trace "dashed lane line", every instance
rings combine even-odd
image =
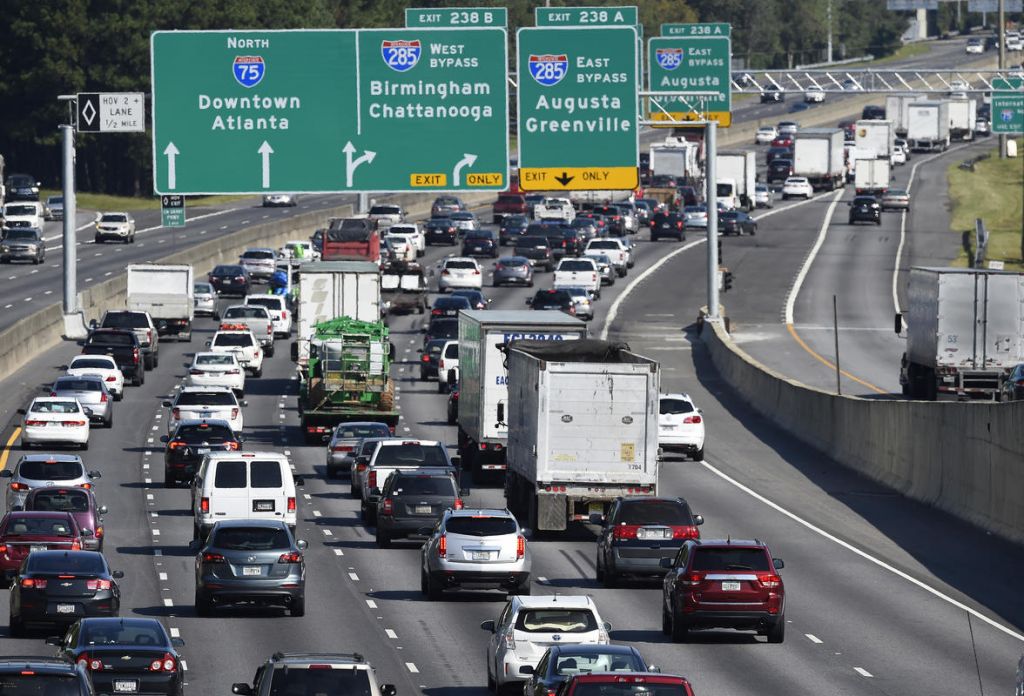
[[[862,676],[867,678],[871,678],[874,676],[869,672],[861,667],[854,667],[855,671]]]

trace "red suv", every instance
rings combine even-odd
[[[693,688],[685,677],[657,673],[635,672],[612,672],[610,673],[576,674],[561,684],[557,692],[557,696],[694,696]]]
[[[766,544],[758,540],[692,540],[686,541],[674,559],[662,559],[662,565],[668,569],[663,586],[663,634],[671,635],[674,642],[685,642],[692,628],[723,627],[756,631],[766,636],[769,643],[783,643],[785,630],[785,594],[783,581],[778,572],[784,565],[782,560],[773,558]]]
[[[32,551],[43,550],[70,550],[77,551],[82,549],[81,533],[77,523],[70,512],[16,511],[7,513],[0,522],[0,571],[8,582],[16,575],[22,563]]]

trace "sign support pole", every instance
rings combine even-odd
[[[1000,70],[1006,69],[1005,21],[1005,0],[998,0],[998,21],[997,36],[999,52],[998,53],[998,66]],[[999,134],[999,159],[1005,159],[1008,137],[1004,134]]]
[[[707,269],[708,319],[715,320],[720,319],[719,313],[718,254],[718,223],[716,174],[717,162],[717,121],[709,120],[705,127],[705,157],[706,185],[707,227]]]
[[[62,192],[64,201],[62,226],[63,230],[63,311],[65,315],[78,312],[76,255],[77,251],[76,228],[75,163],[74,129],[73,125],[59,125],[62,135]]]

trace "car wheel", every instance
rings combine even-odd
[[[662,634],[667,636],[671,634],[671,618],[668,612],[663,608],[662,611]]]
[[[704,457],[705,450],[703,444],[700,449],[695,452],[691,455],[694,461],[703,461]]]
[[[305,614],[305,607],[304,596],[293,600],[289,608],[289,612],[292,617],[303,617]]]
[[[335,468],[327,465],[325,473],[325,478],[328,480],[338,477],[338,470]]]
[[[83,451],[88,451],[89,447],[88,441],[85,442],[80,444],[79,448]]]
[[[601,555],[599,552],[595,561],[595,577],[596,581],[600,583],[603,582],[604,576],[604,571],[603,566],[601,562]]]
[[[427,591],[427,596],[430,601],[438,601],[442,599],[442,591],[436,582],[434,582],[428,574],[426,579]]]
[[[689,635],[689,627],[674,611],[670,617],[671,638],[674,643],[683,643],[687,642]]]
[[[439,376],[438,380],[437,389],[437,393],[445,393],[447,386],[447,382],[441,381]]]
[[[113,427],[113,414],[111,413],[104,422],[103,428],[110,429]]]
[[[494,678],[491,674],[490,668],[488,665],[487,672],[487,688],[489,692],[496,693],[498,692],[497,684]]]
[[[509,593],[509,598],[514,595],[525,596],[530,596],[532,593],[532,587],[529,578],[522,583],[516,587],[513,591]]]
[[[21,637],[25,635],[25,630],[23,621],[12,613],[9,622],[9,633],[11,637]]]
[[[95,236],[94,239],[94,244],[99,244],[101,243],[101,239],[99,236]]]
[[[880,218],[876,220],[876,225],[880,226],[881,224],[881,220]]]
[[[531,287],[530,288],[534,287],[534,284],[532,279],[527,283],[527,287]]]
[[[274,357],[275,353],[275,346],[273,342],[272,342],[266,350],[265,352],[266,352],[267,357]]]
[[[380,548],[389,548],[391,545],[391,539],[390,535],[385,532],[381,531],[379,527],[376,531],[375,538],[376,545]]]
[[[198,616],[203,617],[209,616],[211,614],[212,606],[211,602],[200,593],[197,589],[194,596],[194,601],[195,611]]]
[[[619,586],[619,577],[615,572],[613,567],[605,567],[603,575],[603,586],[606,588],[613,589]]]
[[[778,616],[774,624],[770,626],[766,633],[767,639],[769,643],[773,643],[780,644],[784,642],[785,634],[785,621],[784,614]]]
[[[252,375],[255,378],[260,378],[262,375],[262,367],[253,370]]]

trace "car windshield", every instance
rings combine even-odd
[[[292,696],[298,694],[341,696],[373,696],[367,671],[360,669],[307,669],[282,667],[274,669],[268,696]]]
[[[77,401],[44,401],[42,402],[34,402],[29,409],[31,413],[54,414],[75,414],[79,413],[79,406]]]
[[[116,369],[116,364],[111,358],[96,358],[89,357],[85,358],[77,358],[71,362],[68,369],[94,369],[111,370]]]
[[[231,391],[218,391],[202,392],[182,391],[175,402],[174,407],[199,405],[236,406],[237,402]]]
[[[102,328],[149,328],[149,323],[145,314],[132,312],[108,312],[104,315]]]
[[[513,518],[504,516],[494,516],[486,515],[456,516],[450,517],[445,525],[445,532],[453,534],[480,537],[514,534],[518,531],[516,522]]]
[[[103,384],[99,379],[65,378],[60,378],[54,382],[52,390],[56,392],[63,391],[103,391]]]
[[[115,223],[124,223],[128,222],[127,215],[123,214],[105,214],[101,217],[100,222]]]
[[[389,428],[384,424],[374,424],[360,425],[342,424],[335,433],[336,438],[357,438],[387,436],[390,434]]]
[[[577,684],[572,696],[687,696],[687,691],[682,683],[632,683],[608,680],[608,682],[586,682]]]
[[[771,570],[767,555],[762,549],[753,548],[696,547],[691,570],[698,571],[744,570],[763,571]]]
[[[18,469],[18,477],[23,479],[32,480],[52,481],[71,480],[82,478],[84,474],[83,465],[78,461],[49,460],[45,461],[35,460],[27,460],[22,462]]]
[[[215,335],[212,345],[220,347],[251,347],[253,344],[253,338],[251,334],[247,333],[239,333],[219,333]]]
[[[369,212],[370,215],[396,215],[401,213],[401,209],[397,206],[385,205],[378,205],[372,207]]]
[[[556,663],[553,667],[556,674],[563,676],[570,676],[578,674],[586,674],[598,672],[633,671],[646,672],[648,667],[631,653],[614,652],[606,653],[589,652],[580,654],[575,654],[564,649],[559,651]]]
[[[4,235],[4,241],[24,240],[37,241],[38,239],[38,232],[33,228],[13,228],[6,231]]]
[[[83,621],[78,645],[113,645],[159,647],[167,647],[167,638],[161,626],[155,622],[119,621],[104,621],[95,623]]]
[[[235,440],[230,427],[212,424],[198,424],[196,425],[190,425],[180,426],[175,434],[175,439],[191,444],[218,443],[222,443]]]
[[[5,207],[4,214],[6,216],[31,216],[37,213],[35,206],[29,205],[9,205]]]
[[[628,525],[661,525],[682,526],[691,525],[692,521],[690,511],[686,503],[675,500],[643,499],[645,500],[627,500],[620,503],[619,512],[616,518],[617,522]]]
[[[249,306],[245,307],[233,307],[226,310],[224,314],[224,318],[252,318],[267,319],[268,315],[265,307],[259,306]]]
[[[583,633],[597,630],[598,626],[596,619],[592,611],[588,609],[570,609],[551,608],[547,609],[527,609],[520,612],[516,621],[515,630],[537,633]]]
[[[38,490],[31,496],[31,508],[26,508],[38,511],[89,512],[89,494],[79,489],[63,489],[59,490]]]
[[[456,496],[457,492],[454,483],[450,477],[424,476],[402,476],[396,482],[391,491],[392,495],[423,495]]]
[[[386,446],[380,446],[373,465],[379,467],[398,466],[449,466],[444,446],[440,444],[430,445],[422,445],[418,443],[403,443],[398,445]]]
[[[12,536],[27,535],[37,535],[67,537],[73,536],[74,532],[68,518],[58,519],[53,518],[13,516],[9,518],[5,534]]]
[[[34,553],[29,556],[26,570],[31,573],[49,573],[99,575],[106,575],[106,568],[101,555],[87,552],[78,552],[76,553]]]
[[[243,550],[262,551],[274,549],[286,549],[291,547],[287,532],[281,527],[257,527],[231,527],[215,529],[211,546],[229,550]]]
[[[692,412],[696,409],[690,401],[682,399],[666,398],[660,400],[659,412],[661,415],[672,414],[683,414]]]
[[[232,366],[237,362],[232,354],[206,354],[196,356],[195,363],[198,365],[211,365]]]

